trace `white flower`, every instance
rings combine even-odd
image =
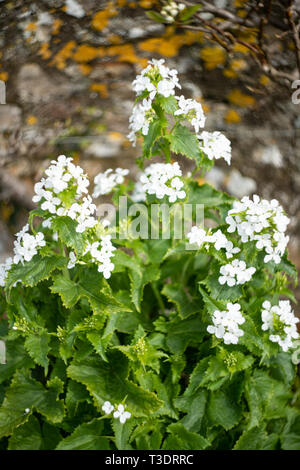
[[[174,87],[175,89],[175,85],[174,82],[167,79],[163,79],[158,83],[157,88],[158,93],[165,97],[168,97],[175,94]]]
[[[0,287],[5,287],[5,281],[8,275],[8,273],[13,263],[13,259],[10,257],[6,259],[5,263],[0,264]]]
[[[182,95],[179,97],[177,97],[179,109],[174,112],[174,115],[184,115],[191,123],[193,125],[196,132],[199,132],[200,128],[204,128],[206,118],[204,114],[203,109],[200,103],[192,99],[187,99]]]
[[[94,188],[93,197],[96,198],[102,195],[108,194],[112,191],[114,187],[124,182],[124,177],[129,173],[128,169],[117,168],[114,173],[112,169],[107,170],[103,173],[98,173],[94,179]]]
[[[219,339],[223,338],[225,344],[237,344],[240,337],[244,335],[244,331],[238,327],[245,322],[245,318],[243,316],[240,311],[241,306],[237,303],[233,304],[231,303],[227,303],[227,310],[223,311],[216,310],[213,315],[212,319],[213,325],[208,325],[207,330],[210,334],[214,334]]]
[[[27,224],[17,235],[17,239],[14,243],[14,254],[13,263],[18,264],[19,262],[24,263],[24,261],[29,262],[38,252],[38,248],[45,246],[46,243],[44,239],[44,235],[42,232],[38,232],[35,236],[28,233],[29,225]]]
[[[235,259],[230,263],[220,267],[220,272],[221,276],[218,279],[219,283],[222,285],[226,284],[231,287],[235,285],[243,284],[251,279],[253,275],[256,271],[256,268],[252,267],[247,268],[245,261]]]
[[[180,177],[182,173],[178,163],[176,161],[174,164],[168,163],[167,164],[159,163],[152,164],[146,168],[145,172],[140,177],[140,181],[144,192],[150,195],[155,195],[159,199],[163,199],[166,195],[171,203],[175,202],[178,199],[183,199],[187,196],[183,188],[183,183]]]
[[[231,159],[231,144],[230,140],[226,138],[223,134],[218,131],[212,132],[203,131],[200,135],[197,136],[200,142],[200,146],[201,150],[205,153],[210,160],[224,158],[226,162],[230,165]]]
[[[96,241],[92,243],[88,243],[85,251],[84,255],[89,253],[92,259],[92,261],[98,265],[98,271],[103,273],[103,275],[107,280],[111,276],[111,272],[112,272],[114,268],[114,264],[111,262],[111,258],[115,255],[113,253],[116,249],[111,242],[111,235],[105,235],[100,238],[100,242]]]
[[[121,424],[124,424],[128,418],[129,419],[131,417],[131,413],[127,411],[125,411],[124,405],[120,404],[119,404],[116,411],[113,414],[114,418],[119,418]]]
[[[114,407],[109,401],[105,401],[102,407],[102,409],[105,413],[106,414],[108,415],[109,414],[113,411]]]
[[[231,210],[229,210],[226,220],[228,227],[228,232],[232,233],[236,231],[240,237],[242,242],[255,241],[257,249],[264,249],[266,254],[264,262],[274,261],[277,264],[279,264],[287,246],[289,239],[284,233],[289,222],[288,218],[284,213],[283,209],[275,199],[268,201],[260,198],[255,194],[252,201],[247,195],[240,201],[235,201]]]
[[[294,347],[294,340],[299,338],[299,334],[296,325],[299,321],[299,318],[295,317],[294,313],[291,308],[290,302],[288,301],[281,300],[278,305],[272,306],[269,301],[265,301],[262,305],[263,309],[261,313],[262,322],[262,331],[268,331],[271,333],[269,337],[270,341],[277,342],[284,352],[287,352],[289,349]]]
[[[197,247],[201,247],[203,244],[203,243],[207,241],[207,235],[205,230],[196,226],[194,226],[190,229],[192,230],[187,234],[187,238],[189,239],[189,243],[192,244],[196,243],[199,246]]]
[[[74,252],[70,252],[69,255],[69,263],[68,261],[67,269],[71,269],[75,267],[77,259],[75,254]]]

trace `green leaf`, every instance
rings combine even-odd
[[[25,423],[31,414],[25,412],[26,408],[31,411],[35,409],[51,422],[56,423],[61,422],[64,416],[64,406],[62,401],[57,398],[62,391],[63,383],[58,377],[47,382],[47,389],[43,385],[32,378],[29,371],[18,370],[15,374],[11,384],[6,393],[6,396],[0,409],[0,437],[7,436],[11,434],[16,427]]]
[[[210,446],[210,442],[199,434],[192,432],[187,430],[183,424],[179,423],[173,423],[167,427],[167,431],[174,435],[182,442],[184,446],[181,450],[201,450],[205,449]]]
[[[101,273],[98,272],[96,267],[90,267],[84,269],[81,273],[79,280],[76,282],[65,278],[64,276],[60,275],[55,278],[53,284],[50,288],[51,292],[59,294],[65,307],[67,308],[71,308],[82,298],[86,298],[95,314],[105,314],[117,311],[122,310],[121,304],[112,296],[108,285],[104,279]]]
[[[99,420],[99,418],[96,418],[91,421],[87,423],[82,424],[75,428],[74,432],[69,436],[60,441],[55,450],[110,450],[109,440],[105,437],[100,436],[103,432],[103,421]]]
[[[51,228],[53,231],[58,233],[59,240],[63,242],[66,246],[73,249],[79,255],[83,253],[85,246],[85,242],[83,233],[77,233],[76,228],[78,225],[78,221],[74,220],[67,216],[61,216],[53,219]]]
[[[183,286],[175,283],[171,285],[165,285],[162,291],[163,294],[167,297],[169,301],[175,303],[176,307],[177,305],[178,312],[182,319],[186,318],[191,315],[201,311],[202,309],[201,305],[199,301],[194,301],[190,296]]]
[[[206,328],[200,316],[190,317],[184,320],[174,323],[170,323],[167,330],[167,336],[166,341],[167,345],[172,353],[177,354],[181,354],[184,352],[188,345],[197,344],[199,345],[202,341],[204,336],[206,333]]]
[[[260,426],[261,427],[256,427],[249,430],[245,430],[236,443],[233,450],[261,450],[263,447],[263,443],[267,440],[267,436],[266,432],[264,428]]]
[[[184,395],[180,397],[176,398],[174,402],[176,407],[181,411],[188,413],[179,421],[185,426],[187,430],[194,432],[199,432],[201,427],[202,421],[204,417],[207,401],[207,390],[199,390],[192,395]]]
[[[185,22],[190,19],[193,15],[195,13],[200,9],[202,8],[202,5],[198,4],[196,5],[190,6],[185,8],[179,15],[179,20],[183,22]]]
[[[67,264],[67,258],[55,255],[43,257],[37,254],[33,257],[31,261],[25,262],[23,266],[20,262],[16,265],[13,265],[8,275],[6,282],[6,288],[11,289],[17,281],[21,280],[24,285],[29,287],[33,287],[43,280],[48,279],[53,271],[56,269],[63,269]]]
[[[47,330],[43,330],[36,333],[29,333],[26,339],[24,344],[25,348],[30,356],[37,364],[42,366],[45,370],[45,375],[47,375],[48,371],[49,360],[47,356],[50,350],[50,345],[49,347],[50,340],[50,336]]]
[[[0,384],[11,377],[17,369],[28,369],[34,366],[32,359],[28,357],[24,348],[23,342],[21,338],[13,341],[11,340],[6,341],[6,363],[0,365]]]
[[[131,287],[131,293],[132,301],[136,308],[140,313],[141,304],[143,297],[144,286],[151,282],[155,281],[159,279],[160,273],[159,268],[153,265],[151,265],[143,268],[142,276],[136,271],[130,271]]]
[[[100,410],[105,400],[109,400],[112,404],[120,404],[126,397],[126,403],[130,412],[131,410],[135,416],[146,416],[150,413],[152,413],[160,407],[161,403],[155,395],[143,389],[128,379],[128,361],[121,353],[114,351],[108,355],[109,362],[96,358],[88,358],[78,363],[75,362],[69,366],[67,372],[69,377],[85,385],[93,398],[96,406]]]
[[[199,164],[201,155],[200,156],[199,144],[198,140],[195,134],[190,131],[187,127],[180,125],[182,124],[177,124],[174,128],[171,134],[165,137],[167,137],[171,145],[171,149],[174,153],[179,154],[185,155],[187,157],[196,161],[197,165]]]
[[[160,23],[166,23],[166,19],[161,15],[157,12],[152,10],[145,12],[148,17],[153,20]]]
[[[212,425],[222,426],[225,430],[229,430],[238,424],[242,417],[242,409],[226,394],[222,390],[218,390],[211,393],[208,405],[208,414],[209,420]]]
[[[281,442],[282,446],[282,449],[287,450],[300,450],[300,411],[297,409],[287,409],[287,417],[288,419],[286,424],[280,437]]]
[[[41,449],[43,441],[39,422],[37,418],[33,416],[30,416],[27,422],[22,425],[17,427],[13,432],[9,440],[8,450],[37,450]]]
[[[114,419],[112,423],[112,427],[114,431],[115,435],[115,444],[118,450],[132,450],[132,446],[129,444],[130,436],[136,423],[134,419],[131,418],[128,420],[123,424],[117,419]]]
[[[175,97],[171,95],[169,97],[165,97],[161,95],[159,95],[159,97],[157,99],[158,102],[161,107],[165,112],[169,114],[173,114],[178,108],[178,103]]]
[[[191,181],[189,184],[189,188],[188,203],[193,204],[203,204],[205,208],[214,208],[219,209],[222,207],[230,208],[235,199],[225,193],[219,191],[214,188],[208,184],[204,184],[200,185],[195,181]]]
[[[161,136],[162,126],[162,121],[160,120],[155,120],[151,121],[147,135],[144,137],[143,150],[144,154],[146,158],[150,158],[151,156],[151,151],[154,144],[157,139]]]

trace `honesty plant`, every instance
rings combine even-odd
[[[279,202],[262,200],[257,196],[240,201],[197,181],[197,172],[212,167],[214,159],[223,158],[230,164],[231,149],[229,140],[220,133],[203,131],[205,117],[200,103],[175,94],[181,88],[176,71],[168,69],[162,61],[152,60],[132,84],[137,96],[130,122],[130,141],[142,143],[142,154],[138,161],[140,172],[136,183],[130,180],[126,169],[109,170],[95,177],[93,195],[101,205],[101,196],[110,193],[117,210],[115,221],[103,215],[96,217],[96,203],[88,193],[89,181],[80,168],[64,155],[52,162],[41,181],[35,185],[36,210],[32,211],[27,224],[17,235],[13,256],[0,266],[1,312],[0,335],[6,346],[6,362],[0,366],[0,444],[2,449],[282,449],[300,449],[300,416],[296,385],[296,355],[299,342],[297,323],[290,301],[295,301],[288,284],[297,280],[297,272],[288,259],[286,230],[289,220]],[[177,153],[194,160],[195,170],[185,176],[174,158]],[[203,205],[204,224],[199,224],[195,210],[184,212],[185,218],[176,220],[177,210]],[[154,221],[154,209],[168,209],[170,220],[165,228],[162,211]],[[154,156],[166,161],[144,166],[145,160]],[[182,238],[177,236],[178,220],[187,227]],[[128,206],[126,218],[119,207],[119,201],[126,199]]]

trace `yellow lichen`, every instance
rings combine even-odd
[[[102,98],[108,98],[108,94],[107,85],[102,83],[94,83],[90,85],[90,90],[98,93],[101,97]]]
[[[25,29],[26,31],[33,32],[37,30],[37,26],[36,23],[31,23],[27,24],[27,25]]]
[[[45,60],[49,59],[51,56],[51,51],[49,49],[49,43],[43,43],[40,48],[38,52],[39,55]]]
[[[114,7],[113,3],[111,2],[110,1],[106,9],[104,10],[99,11],[93,16],[92,20],[92,24],[93,28],[99,31],[102,31],[108,24],[109,19],[117,14],[117,10]]]
[[[55,35],[59,34],[60,29],[63,24],[63,21],[59,19],[55,19],[53,22],[52,29],[52,34]]]
[[[203,36],[201,32],[195,32],[187,31],[183,34],[176,34],[172,36],[169,36],[169,31],[167,31],[165,37],[151,38],[144,41],[140,42],[138,46],[141,50],[149,52],[154,52],[159,54],[165,57],[173,57],[177,55],[181,47],[186,45],[190,45],[196,42],[201,42]]]
[[[7,72],[3,71],[4,72],[0,72],[0,80],[6,82],[8,80],[9,74]]]
[[[241,117],[238,112],[233,109],[228,109],[227,114],[226,112],[225,119],[226,123],[230,124],[233,123],[238,123],[241,121]]]
[[[122,62],[135,63],[133,64],[138,63],[143,67],[147,64],[147,59],[137,57],[133,44],[127,44],[112,46],[108,47],[105,52],[105,55],[110,57],[117,56],[118,56],[118,60]]]
[[[228,95],[228,101],[237,106],[249,108],[253,107],[255,104],[255,98],[249,95],[243,93],[238,89],[233,89]]]
[[[77,62],[89,62],[94,59],[98,56],[98,48],[84,44],[79,46],[76,50],[73,55],[73,59]]]
[[[54,57],[50,64],[55,66],[59,69],[63,69],[66,65],[66,61],[72,56],[73,51],[76,46],[76,45],[75,41],[69,41]]]
[[[33,115],[29,115],[26,119],[27,126],[28,125],[30,125],[31,126],[36,124],[37,122],[37,117]]]
[[[116,34],[113,34],[109,36],[108,35],[107,39],[110,43],[114,45],[118,45],[122,43],[122,38]]]
[[[79,64],[78,66],[80,70],[83,75],[89,75],[91,73],[92,69],[93,68],[89,65],[85,64]]]
[[[217,46],[207,47],[206,47],[201,50],[201,57],[204,62],[205,68],[208,70],[212,70],[218,67],[218,66],[222,66],[225,64],[226,60],[226,53],[224,49],[219,46],[215,45]]]
[[[259,82],[261,85],[266,86],[270,84],[270,80],[269,77],[263,74],[259,77]]]

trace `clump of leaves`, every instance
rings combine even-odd
[[[0,267],[0,306],[3,316],[0,326],[0,335],[6,346],[6,362],[0,365],[0,445],[2,449],[113,449],[179,450],[190,449],[300,449],[300,411],[293,403],[296,366],[292,358],[297,346],[294,317],[288,301],[281,300],[283,296],[294,299],[289,284],[297,279],[297,273],[282,247],[287,240],[278,238],[276,228],[287,222],[286,217],[274,202],[268,209],[264,221],[256,219],[254,228],[248,211],[262,201],[243,202],[243,211],[235,199],[206,184],[198,184],[196,174],[211,166],[214,158],[224,157],[230,162],[228,142],[217,133],[209,137],[197,133],[204,123],[199,104],[175,96],[176,72],[171,73],[161,62],[153,61],[136,82],[137,99],[134,117],[131,121],[131,139],[141,136],[143,153],[138,165],[143,169],[144,161],[160,154],[168,163],[146,168],[138,184],[124,180],[128,172],[120,169],[97,176],[97,195],[112,191],[116,209],[115,226],[94,217],[95,207],[87,193],[87,179],[81,170],[63,155],[46,170],[46,177],[35,187],[39,207],[29,215],[29,225],[17,235],[14,258]],[[202,204],[205,220],[210,220],[210,230],[200,227],[194,210],[188,211],[185,219],[190,225],[189,232],[179,238],[175,208],[193,207]],[[177,154],[182,154],[194,160],[195,171],[185,177],[170,158]],[[169,210],[169,221],[164,225],[162,213],[153,221],[153,203]],[[126,195],[128,204],[126,218],[119,203]],[[137,219],[135,201],[143,201],[143,207]]]

